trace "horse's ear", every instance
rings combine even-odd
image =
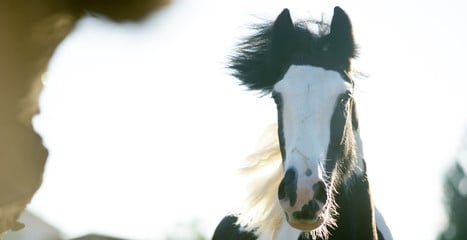
[[[294,29],[293,23],[291,17],[289,10],[286,8],[281,12],[274,22],[273,28],[274,34],[275,35],[283,35],[288,33]]]
[[[278,53],[277,51],[282,52],[286,51],[287,47],[292,45],[291,42],[293,38],[294,32],[294,25],[291,18],[290,13],[288,9],[284,9],[279,15],[274,22],[273,26],[272,39],[272,43],[274,51]]]
[[[339,7],[335,7],[333,17],[331,22],[330,31],[330,46],[335,52],[337,54],[341,57],[349,58],[354,57],[356,53],[356,49],[354,41],[352,27],[350,19],[346,13]]]

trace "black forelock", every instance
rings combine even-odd
[[[265,94],[270,93],[274,85],[281,79],[288,69],[291,64],[300,65],[310,65],[322,67],[326,69],[342,72],[348,72],[350,69],[350,59],[355,56],[356,46],[351,47],[352,55],[347,57],[342,57],[339,52],[328,51],[329,40],[330,36],[329,31],[330,25],[321,21],[310,20],[294,23],[293,32],[289,32],[287,35],[273,41],[274,35],[273,27],[275,22],[269,22],[258,24],[252,26],[253,34],[244,38],[237,46],[234,53],[230,57],[227,66],[231,71],[232,75],[240,80],[242,85],[246,86],[249,90],[257,90]],[[312,32],[307,26],[314,23],[320,30],[317,32]]]
[[[287,67],[285,63],[279,59],[272,58],[272,42],[273,24],[271,22],[261,24],[253,25],[252,29],[255,33],[243,39],[237,46],[237,48],[234,54],[230,56],[228,67],[232,72],[232,75],[240,80],[242,85],[244,85],[252,90],[259,90],[265,93],[272,91],[272,86],[278,81],[284,70]]]

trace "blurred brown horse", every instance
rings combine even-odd
[[[117,0],[53,0],[31,1],[1,0],[0,5],[0,237],[4,231],[21,229],[24,225],[16,221],[41,184],[44,167],[48,153],[42,142],[41,137],[33,130],[31,121],[33,116],[39,112],[38,105],[38,97],[42,87],[41,79],[56,48],[65,37],[72,31],[75,24],[81,17],[88,15],[101,16],[118,22],[129,21],[139,21],[149,14],[166,5],[171,0],[141,0],[137,1]]]

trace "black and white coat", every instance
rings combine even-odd
[[[294,24],[287,8],[282,12],[273,23],[256,26],[257,33],[247,38],[232,57],[230,67],[237,78],[251,90],[259,90],[266,94],[271,93],[278,109],[278,124],[272,127],[263,148],[251,157],[247,166],[244,170],[252,180],[244,205],[239,211],[225,217],[216,228],[213,239],[218,240],[262,239],[273,240],[307,239],[358,240],[393,239],[381,216],[373,205],[359,131],[357,112],[353,96],[354,84],[349,76],[351,69],[351,59],[357,54],[350,19],[341,8],[336,6],[331,24],[320,23],[321,33],[312,33],[304,23]]]

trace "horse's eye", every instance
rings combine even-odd
[[[349,99],[349,97],[345,96],[344,95],[341,99],[341,104],[343,104],[344,105],[348,103]]]
[[[350,101],[348,100],[351,99],[352,95],[350,91],[345,92],[343,95],[342,93],[340,101],[342,104],[346,104]]]

